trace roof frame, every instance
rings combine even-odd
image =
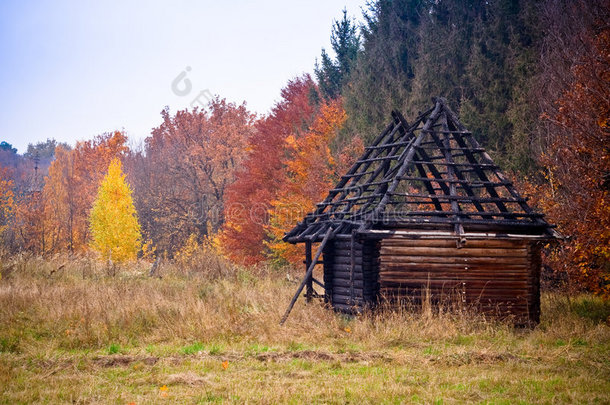
[[[458,239],[469,231],[464,228],[487,226],[490,231],[497,229],[554,237],[559,236],[545,220],[529,206],[470,132],[464,126],[442,98],[434,98],[434,106],[419,115],[411,125],[398,111],[392,112],[392,120],[339,181],[322,202],[286,235],[283,240],[294,243],[319,241],[332,226],[331,238],[339,234],[363,233],[386,226],[425,227],[435,224],[450,226]]]

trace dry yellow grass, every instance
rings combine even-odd
[[[283,328],[277,324],[295,289],[296,273],[287,278],[287,271],[267,268],[234,269],[217,258],[207,258],[185,264],[160,266],[161,279],[146,276],[150,265],[143,263],[118,270],[113,278],[103,266],[85,258],[48,258],[20,257],[4,261],[0,290],[0,403],[102,403],[315,402],[328,403],[479,402],[534,403],[557,402],[610,402],[610,336],[609,305],[587,295],[569,300],[561,295],[544,295],[542,324],[534,330],[519,329],[463,311],[459,312],[410,311],[369,314],[353,319],[333,313],[316,302],[308,305],[300,300]]]

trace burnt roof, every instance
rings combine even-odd
[[[370,230],[392,228],[445,229],[459,236],[467,230],[499,231],[552,237],[556,234],[540,213],[535,212],[519,194],[485,150],[459,120],[442,98],[435,98],[433,107],[420,114],[411,124],[398,112],[392,112],[392,121],[372,143],[321,203],[289,232],[285,235],[284,240],[293,243],[320,240],[331,227],[333,236],[355,232],[365,233]]]

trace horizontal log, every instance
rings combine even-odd
[[[521,303],[531,302],[534,299],[531,297],[524,297],[520,295],[512,295],[508,294],[504,295],[494,294],[487,295],[481,294],[474,294],[463,296],[455,294],[450,294],[446,291],[440,292],[430,292],[426,295],[420,290],[420,291],[415,290],[407,292],[403,290],[393,289],[382,289],[379,290],[380,296],[385,297],[394,297],[402,299],[415,300],[419,302],[424,295],[430,297],[430,301],[454,301],[459,302],[463,299],[465,299],[467,303],[477,303],[481,302],[490,303],[506,302]]]
[[[351,272],[353,267],[349,264],[344,264],[338,263],[333,266],[333,271],[334,273],[339,272]],[[362,273],[362,265],[358,264],[356,264],[353,269],[354,269],[354,273],[359,272],[357,273]]]
[[[448,283],[432,285],[413,284],[394,282],[382,282],[379,287],[380,291],[391,291],[414,295],[412,294],[420,295],[427,292],[434,295],[443,294],[449,294],[464,293],[470,296],[488,295],[514,297],[528,297],[533,296],[531,292],[519,286],[489,286],[485,288],[478,286],[472,286],[464,288],[462,286]]]
[[[390,271],[427,271],[433,273],[444,270],[449,271],[463,272],[466,271],[470,273],[481,272],[501,272],[503,271],[527,274],[531,271],[526,265],[518,264],[482,264],[460,263],[428,263],[388,262],[382,262],[379,267],[379,271],[389,270]]]
[[[333,281],[333,286],[336,287],[342,287],[349,288],[351,284],[353,284],[355,288],[363,289],[364,285],[363,280],[353,280],[351,283],[350,280],[344,279],[335,278]]]
[[[364,278],[360,276],[358,277],[354,277],[353,280],[364,281],[365,284],[372,284],[376,282],[377,281],[370,278]],[[334,280],[339,280],[337,279],[346,280],[350,280],[349,275],[342,274],[340,275],[335,277]]]
[[[358,260],[363,260],[361,259],[368,260],[378,257],[378,254],[377,256],[371,255],[363,255],[359,252],[355,252],[357,253],[353,256]],[[333,258],[336,259],[336,258],[351,259],[352,256],[347,252],[343,252],[346,254],[341,253],[334,256]]]
[[[347,256],[338,256],[334,258],[333,263],[334,264],[351,264],[352,262],[352,258]],[[355,264],[360,265],[364,262],[366,263],[370,263],[371,261],[370,259],[366,260],[368,259],[362,260],[362,258],[360,257],[355,257],[353,261],[354,263]]]
[[[497,276],[485,274],[484,275],[470,274],[461,274],[457,275],[451,272],[437,273],[432,274],[424,272],[383,272],[379,274],[379,281],[388,280],[401,280],[406,281],[423,279],[426,280],[449,280],[453,282],[474,282],[472,281],[482,282],[495,280],[500,281],[506,281],[510,282],[515,281],[523,282],[530,286],[534,279],[520,275],[507,275]]]
[[[449,298],[439,299],[430,298],[429,301],[425,301],[420,298],[405,296],[394,296],[387,294],[380,300],[377,302],[389,303],[395,306],[407,306],[411,305],[415,306],[420,305],[424,302],[428,302],[434,306],[443,305],[454,305],[463,306],[481,309],[502,309],[506,311],[512,308],[526,312],[530,311],[529,304],[525,301],[512,301],[508,298],[476,299],[469,298],[464,301],[460,299],[453,299]]]
[[[382,240],[381,245],[383,247],[387,246],[391,247],[395,246],[412,247],[437,247],[456,248],[457,241],[453,239],[418,239],[396,238],[388,238]],[[519,240],[515,241],[509,240],[474,240],[468,239],[463,245],[463,247],[472,248],[498,248],[513,249],[518,248],[522,249],[528,247],[528,242]]]
[[[410,263],[471,263],[482,264],[493,263],[518,264],[529,265],[527,258],[523,257],[462,257],[440,256],[423,256],[402,254],[400,255],[382,255],[380,258],[380,264],[405,262]]]
[[[379,273],[378,277],[380,280],[388,278],[406,280],[420,279],[441,280],[447,280],[464,281],[471,280],[490,281],[494,280],[515,281],[521,281],[529,283],[535,281],[535,278],[521,273],[495,273],[491,272],[487,273],[469,273],[466,271],[459,272],[451,271],[438,272],[416,271],[392,271],[386,270]]]
[[[528,303],[524,302],[499,301],[493,302],[481,302],[477,301],[457,302],[450,301],[442,301],[443,304],[457,304],[472,308],[485,310],[500,309],[507,311],[510,309],[528,313]],[[398,307],[408,303],[408,304],[417,306],[422,304],[422,300],[415,297],[405,297],[385,296],[378,301],[384,306],[391,306]],[[432,299],[431,303],[438,305]]]
[[[342,303],[334,303],[333,301],[333,308],[340,311],[345,313],[352,314],[358,313],[362,311],[362,306],[360,305],[354,305],[356,306],[349,305]]]
[[[379,293],[384,296],[408,297],[415,298],[429,297],[434,301],[460,301],[465,300],[468,302],[502,302],[506,301],[523,302],[533,301],[533,297],[529,296],[523,296],[522,291],[508,292],[497,291],[479,292],[473,291],[472,293],[460,294],[456,291],[448,290],[450,289],[428,291],[427,293],[423,290],[411,289],[407,290],[403,289],[380,288]]]
[[[349,287],[342,287],[336,286],[334,287],[333,288],[333,294],[343,295],[350,296],[351,294],[351,288]],[[362,297],[363,289],[354,287],[353,292],[353,296],[356,297]]]
[[[338,264],[351,264],[351,260],[352,261],[351,257],[345,256],[336,256],[333,261],[333,263]],[[355,264],[361,264],[362,262],[361,257],[356,257],[354,261],[355,261]]]
[[[445,300],[460,300],[464,298],[471,303],[475,302],[488,303],[498,303],[502,302],[523,304],[531,302],[531,296],[523,294],[523,292],[518,292],[502,294],[500,291],[494,291],[492,295],[486,296],[472,291],[465,296],[452,291],[439,289],[430,289],[424,290],[420,289],[386,288],[379,288],[379,296],[382,298],[402,298],[419,302],[426,297],[434,301]]]
[[[338,251],[333,257],[335,261],[338,258],[346,258],[351,259],[352,256],[351,255],[349,251]],[[354,257],[358,259],[360,259],[363,257],[361,253],[362,252],[355,252]]]
[[[375,253],[375,252],[380,249],[373,249],[372,247],[367,246],[363,247],[354,249],[354,252],[359,253],[363,253],[366,255],[370,255]],[[338,247],[338,248],[333,249],[333,254],[348,254],[353,250],[348,247],[346,248],[342,247]]]
[[[424,278],[416,279],[410,279],[406,280],[403,278],[391,278],[383,276],[380,276],[380,283],[383,287],[396,285],[422,287],[420,286],[440,287],[446,285],[460,285],[465,282],[467,288],[499,288],[503,287],[512,288],[520,288],[527,289],[530,287],[526,280],[470,280],[466,281],[446,279],[428,279]]]
[[[507,281],[517,281],[527,283],[529,285],[536,280],[535,278],[521,274],[505,274],[497,275],[493,273],[474,273],[476,274],[449,272],[451,271],[440,273],[432,273],[421,271],[398,272],[392,271],[383,271],[378,274],[379,280],[388,279],[397,279],[407,281],[416,279],[433,280],[448,280],[461,281],[474,280],[485,281],[487,282],[496,280]]]
[[[360,297],[356,297],[352,300],[351,301],[349,295],[335,294],[334,293],[332,299],[333,305],[337,304],[352,305],[364,305],[365,301]]]
[[[454,248],[413,247],[381,246],[381,256],[388,255],[402,255],[425,256],[473,257],[523,257],[527,255],[527,249],[508,249],[465,248],[460,249]]]
[[[338,242],[333,245],[333,251],[336,252],[340,251],[344,252],[348,252],[351,251],[351,245],[348,241],[347,243],[343,242]],[[354,246],[354,250],[356,251],[360,251],[360,252],[367,248],[367,246],[359,245],[358,244]]]

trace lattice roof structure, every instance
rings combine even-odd
[[[559,236],[544,219],[542,214],[535,212],[520,195],[487,153],[441,98],[435,98],[433,107],[420,114],[411,124],[398,112],[392,112],[393,120],[372,143],[322,202],[283,238],[287,243],[318,242],[324,238],[331,239],[338,234],[344,234],[373,232],[377,229],[405,228],[422,230],[440,229],[453,233],[458,238],[468,232],[500,232],[551,238]]]

